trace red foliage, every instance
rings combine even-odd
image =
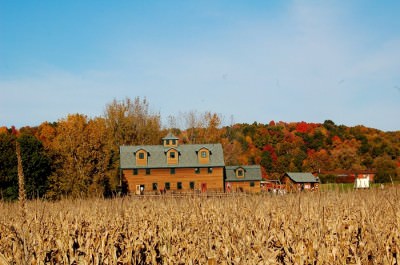
[[[309,130],[309,126],[306,122],[302,121],[302,122],[297,123],[296,127],[296,131],[302,133],[307,133]]]
[[[269,126],[275,126],[276,125],[274,120],[272,120],[269,122]]]
[[[307,156],[310,157],[314,156],[316,152],[314,149],[307,149]]]
[[[11,129],[11,134],[17,136],[18,136],[19,132],[15,127],[16,126],[12,126]]]
[[[333,143],[338,144],[342,142],[339,136],[336,135],[332,137],[332,141]]]
[[[269,145],[265,145],[263,149],[264,152],[266,152],[264,151],[269,152],[274,163],[275,162],[277,161],[277,155],[273,147],[274,146]]]

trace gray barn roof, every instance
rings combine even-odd
[[[162,138],[162,140],[179,140],[179,138],[174,135],[170,132],[169,132],[166,137]]]
[[[259,165],[244,165],[242,166],[226,166],[225,168],[225,172],[226,176],[225,181],[233,182],[236,181],[262,181],[261,168]],[[244,173],[244,177],[240,178],[237,178],[236,174],[236,170],[240,168],[243,168],[245,172]]]
[[[187,144],[185,145],[179,145],[177,148],[171,147],[166,148],[162,145],[125,146],[120,146],[120,165],[121,169],[140,168],[172,168],[195,167],[224,167],[224,161],[223,150],[221,144]],[[148,153],[148,162],[147,166],[136,166],[136,159],[134,153],[142,149]],[[176,149],[179,154],[179,163],[176,165],[168,165],[167,162],[166,152],[170,149]],[[204,147],[210,151],[210,162],[207,164],[200,164],[198,161],[198,157],[197,152]]]
[[[317,183],[318,181],[316,177],[311,173],[295,172],[286,172],[284,176],[287,175],[293,181],[297,183]]]

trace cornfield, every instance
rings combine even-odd
[[[375,189],[365,191],[304,193],[283,195],[241,195],[217,198],[198,196],[178,198],[165,196],[157,197],[130,197],[111,199],[64,200],[56,202],[38,201],[26,202],[26,216],[20,214],[20,209],[17,203],[0,202],[0,264],[399,264],[400,246],[400,222],[399,199],[396,188],[389,188],[382,190]]]

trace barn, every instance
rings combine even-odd
[[[318,190],[319,186],[319,179],[312,174],[313,173],[305,172],[285,172],[280,179],[280,180],[283,185],[288,192],[305,191],[311,191]]]
[[[225,175],[224,179],[225,185],[225,191],[229,193],[230,192],[242,192],[257,193],[261,191],[261,183],[262,179],[261,168],[259,165],[245,165],[241,166],[225,166]]]
[[[200,192],[215,191],[223,192],[224,188],[224,161],[223,150],[221,144],[179,144],[179,139],[170,132],[162,141],[161,145],[120,146],[120,168],[121,178],[127,183],[129,192],[136,194],[147,194],[165,192],[181,192],[196,191]]]

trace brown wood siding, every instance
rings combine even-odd
[[[231,192],[244,192],[257,193],[261,192],[261,181],[242,181],[238,182],[228,182],[226,184],[226,191],[229,192],[228,188],[227,187],[228,183],[229,183]],[[250,186],[250,182],[254,182],[254,186],[252,187]]]
[[[295,191],[295,188],[294,188],[296,184],[292,182],[292,181],[288,176],[284,176],[284,177],[281,182],[283,183],[281,184],[284,184],[286,191],[290,192]]]
[[[281,181],[282,183],[285,187],[286,191],[291,192],[303,191],[302,190],[301,185],[304,184],[305,186],[309,185],[310,188],[308,189],[304,189],[304,191],[308,191],[317,190],[319,189],[319,183],[299,183],[294,182],[287,176],[285,176]]]
[[[170,174],[170,168],[156,169],[151,169],[150,174],[146,176],[146,169],[138,169],[138,174],[133,176],[133,169],[124,169],[122,173],[128,184],[129,191],[133,193],[136,191],[136,185],[145,185],[145,192],[153,192],[153,183],[157,183],[158,190],[164,189],[166,182],[170,182],[170,191],[178,191],[178,181],[182,183],[182,189],[180,191],[190,191],[190,182],[194,182],[195,185],[194,190],[201,190],[202,183],[206,183],[207,191],[224,191],[223,180],[223,167],[214,167],[212,173],[208,173],[208,168],[200,168],[200,173],[196,174],[194,168],[175,168],[175,174]]]

